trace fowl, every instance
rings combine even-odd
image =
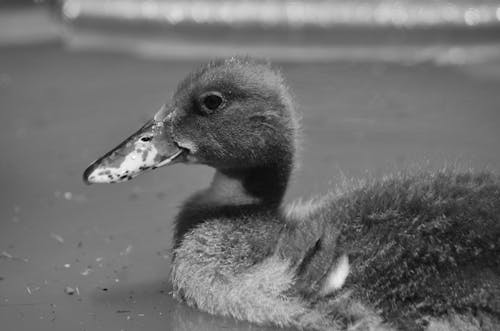
[[[189,74],[179,85],[170,102],[162,107],[150,121],[122,143],[89,166],[83,176],[86,183],[110,183],[126,181],[146,171],[175,163],[202,164],[215,168],[215,174],[209,187],[196,193],[184,202],[175,221],[171,278],[174,297],[189,305],[210,313],[258,323],[309,330],[500,330],[500,181],[498,175],[488,172],[458,171],[450,170],[396,174],[387,178],[348,185],[342,191],[304,202],[283,205],[282,201],[294,166],[297,152],[299,123],[293,100],[281,74],[266,62],[244,57],[233,57],[210,62]]]

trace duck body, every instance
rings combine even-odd
[[[499,179],[492,174],[444,172],[408,174],[359,186],[340,195],[327,197],[308,203],[290,206],[278,214],[260,214],[251,209],[239,208],[239,216],[226,211],[207,217],[183,236],[174,252],[172,278],[175,297],[205,311],[260,323],[272,322],[281,326],[295,326],[306,329],[326,330],[330,329],[389,330],[393,328],[404,330],[495,330],[498,326],[498,312],[500,308],[500,226],[498,220],[500,213]],[[322,296],[322,285],[342,253],[350,257],[350,272],[342,289]]]
[[[176,219],[171,277],[174,296],[187,304],[207,312],[257,323],[311,330],[495,330],[500,329],[500,178],[492,173],[461,172],[450,170],[430,173],[398,174],[380,181],[369,181],[344,187],[342,192],[287,206],[282,204],[296,155],[298,123],[292,100],[282,77],[267,64],[247,58],[231,58],[212,62],[189,75],[179,86],[170,103],[161,108],[152,120],[117,147],[92,164],[84,173],[86,182],[115,182],[127,180],[144,171],[177,162],[205,164],[217,169],[209,188],[196,193],[183,204]]]

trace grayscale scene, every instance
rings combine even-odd
[[[0,0],[0,331],[46,330],[111,331],[325,330],[500,331],[500,0]]]

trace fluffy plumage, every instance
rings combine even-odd
[[[211,131],[226,131],[224,124],[235,125],[234,129],[259,140],[230,135],[233,147],[225,148],[219,145],[217,160],[210,165],[241,183],[245,192],[259,201],[248,204],[207,204],[202,202],[209,190],[198,193],[185,203],[177,219],[177,233],[172,276],[176,296],[192,305],[209,312],[257,322],[314,329],[412,329],[457,327],[457,321],[474,329],[475,323],[488,330],[483,320],[498,321],[500,290],[500,266],[499,262],[500,236],[500,186],[498,177],[488,173],[457,173],[449,171],[400,175],[348,189],[341,195],[324,197],[305,203],[279,207],[290,172],[295,151],[297,122],[291,99],[280,75],[265,65],[249,59],[232,59],[213,62],[192,74],[179,86],[178,94],[191,95],[207,85],[220,91],[235,90],[246,97],[238,101],[237,121],[213,119],[214,129],[193,134],[217,135]],[[322,290],[332,269],[344,255],[348,255],[351,262],[349,277],[343,289],[326,296]],[[245,126],[246,118],[259,118],[259,124]],[[239,161],[225,163],[226,154]]]
[[[179,162],[207,164],[217,170],[210,187],[195,194],[184,203],[176,219],[171,278],[176,298],[204,311],[254,322],[314,330],[500,330],[500,178],[494,174],[445,170],[432,173],[421,172],[393,175],[382,180],[348,185],[340,192],[306,202],[283,206],[282,201],[294,163],[297,148],[298,122],[291,97],[281,75],[267,64],[246,58],[232,58],[212,62],[191,73],[179,86],[171,102],[155,118],[156,124],[140,131],[129,139],[137,139],[157,125],[168,135],[154,136],[153,141],[164,139]],[[87,172],[86,178],[99,166],[95,163]],[[209,105],[204,97],[212,95]]]

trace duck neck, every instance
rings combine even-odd
[[[174,237],[174,248],[179,245],[184,235],[197,225],[213,218],[225,217],[236,219],[242,214],[247,215],[258,213],[272,214],[277,213],[286,190],[293,164],[290,160],[286,158],[281,164],[277,164],[255,167],[232,169],[217,169],[210,187],[197,193],[185,202],[176,219],[176,225]]]
[[[228,169],[217,170],[209,190],[213,196],[219,198],[220,203],[233,205],[256,204],[271,209],[279,207],[286,191],[291,170],[291,166],[276,164],[248,168]]]

